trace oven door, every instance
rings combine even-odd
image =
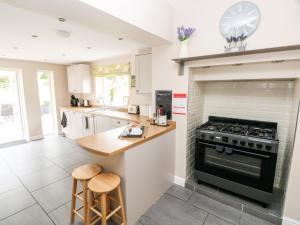
[[[204,142],[198,140],[196,141],[195,162],[195,169],[201,171],[235,182],[271,193],[273,189],[274,177],[276,165],[276,155],[271,153],[264,152],[264,153],[252,151],[246,149],[213,144]]]

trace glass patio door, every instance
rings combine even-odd
[[[43,135],[53,134],[54,132],[54,114],[52,96],[52,72],[50,71],[39,71],[37,74],[38,82],[39,96],[40,104],[41,116],[43,132]]]
[[[3,144],[24,139],[24,131],[21,112],[20,101],[20,91],[18,81],[18,71],[11,69],[0,69],[0,144]]]

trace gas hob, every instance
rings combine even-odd
[[[233,146],[237,146],[262,151],[277,153],[278,146],[277,131],[277,123],[261,121],[249,120],[237,119],[233,118],[217,117],[210,116],[209,121],[204,124],[196,129],[196,138],[216,143],[224,144]]]

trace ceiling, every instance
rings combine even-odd
[[[110,32],[106,29],[101,30],[101,27],[94,25],[94,27],[75,21],[66,17],[66,22],[61,22],[56,18],[60,15],[48,15],[37,13],[32,10],[25,9],[4,3],[0,3],[0,33],[1,37],[0,46],[0,58],[18,59],[36,61],[42,61],[51,63],[66,64],[81,62],[87,62],[136,52],[138,49],[148,47],[150,42],[146,43],[129,38],[131,36],[124,32],[124,36],[119,31],[119,34]],[[57,30],[62,30],[70,32],[70,36],[67,38],[57,35]],[[81,14],[80,17],[84,18],[88,17],[88,14]],[[123,40],[118,40],[119,37],[124,37]],[[18,1],[28,3],[31,1]],[[64,9],[71,11],[68,7]],[[18,2],[16,1],[6,1],[9,2]],[[31,37],[35,35],[38,37]]]

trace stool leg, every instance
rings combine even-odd
[[[83,180],[85,181],[82,181],[83,191],[83,200],[84,216],[84,225],[88,224],[87,223],[88,206],[87,199],[87,181]]]
[[[91,221],[91,215],[92,217],[90,208],[93,204],[93,194],[89,189],[88,191],[88,201],[87,208],[88,206],[87,211],[87,225],[90,225]]]
[[[121,207],[121,214],[123,222],[122,224],[125,225],[127,224],[126,217],[125,209],[123,199],[121,188],[120,184],[117,188],[118,196]]]
[[[106,219],[107,215],[107,211],[106,204],[107,195],[108,194],[104,193],[102,194],[101,195],[101,209],[102,219],[101,217],[102,222],[101,225],[107,225],[107,221]]]
[[[76,198],[75,194],[77,193],[77,180],[73,178],[72,196],[71,212],[71,224],[73,224],[75,219],[75,214],[74,212],[76,204]]]

